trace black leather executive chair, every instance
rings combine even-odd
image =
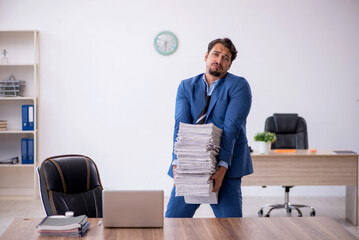
[[[277,139],[271,146],[272,149],[308,149],[308,142],[307,127],[306,122],[303,118],[298,116],[298,114],[275,114],[272,116],[267,118],[265,122],[265,132],[272,132],[276,134]],[[307,205],[291,204],[289,201],[289,190],[294,186],[283,186],[285,189],[285,200],[284,204],[270,204],[262,206],[258,213],[259,216],[263,216],[263,208],[270,208],[268,212],[265,215],[265,217],[269,217],[271,212],[275,209],[286,209],[287,213],[290,214],[292,210],[296,210],[298,212],[298,216],[301,217],[302,213],[299,208],[302,208],[306,207],[311,208],[310,216],[315,216],[315,211],[313,207]]]
[[[90,217],[102,218],[102,187],[98,170],[96,164],[88,157],[80,155],[63,155],[47,158],[37,169],[39,176],[40,191],[43,205],[47,215],[65,215],[65,212],[69,211],[73,211],[75,216],[84,214]]]

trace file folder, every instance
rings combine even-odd
[[[28,130],[34,130],[34,105],[28,105]]]
[[[296,149],[275,149],[274,152],[277,153],[296,153]]]
[[[30,138],[32,139],[27,139],[27,164],[34,164],[34,139]]]
[[[22,105],[22,130],[28,130],[28,106],[26,105]]]
[[[28,163],[27,158],[27,147],[28,149],[27,143],[28,143],[27,139],[23,138],[21,140],[21,162],[22,164],[26,164]]]

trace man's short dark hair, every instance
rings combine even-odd
[[[216,44],[219,43],[223,44],[226,48],[228,48],[232,56],[231,57],[231,61],[232,63],[235,59],[237,55],[237,51],[232,41],[228,38],[218,38],[220,39],[216,39],[210,42],[208,46],[208,54]]]

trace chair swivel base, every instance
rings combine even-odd
[[[264,215],[264,217],[270,217],[270,214],[273,210],[278,209],[286,209],[287,215],[290,216],[291,216],[291,214],[292,210],[296,210],[298,213],[298,217],[302,217],[303,216],[302,213],[299,208],[305,208],[303,207],[311,208],[310,216],[315,216],[315,209],[312,207],[308,205],[303,205],[286,203],[284,204],[270,204],[262,206],[260,210],[258,211],[258,215],[259,217],[263,217],[263,210],[265,208],[270,208],[268,212]]]

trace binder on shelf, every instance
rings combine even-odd
[[[28,130],[34,130],[34,105],[28,105]]]
[[[31,139],[27,139],[27,164],[34,164],[34,139],[30,138]]]
[[[28,153],[27,155],[28,146],[28,142],[26,138],[22,138],[21,141],[21,162],[22,164],[26,164],[28,163],[27,159]]]
[[[34,105],[22,105],[22,130],[26,131],[30,131],[34,130]]]
[[[28,130],[28,106],[26,105],[22,105],[22,130]]]
[[[24,164],[34,164],[34,139],[32,138],[22,138],[21,141],[21,163]]]

